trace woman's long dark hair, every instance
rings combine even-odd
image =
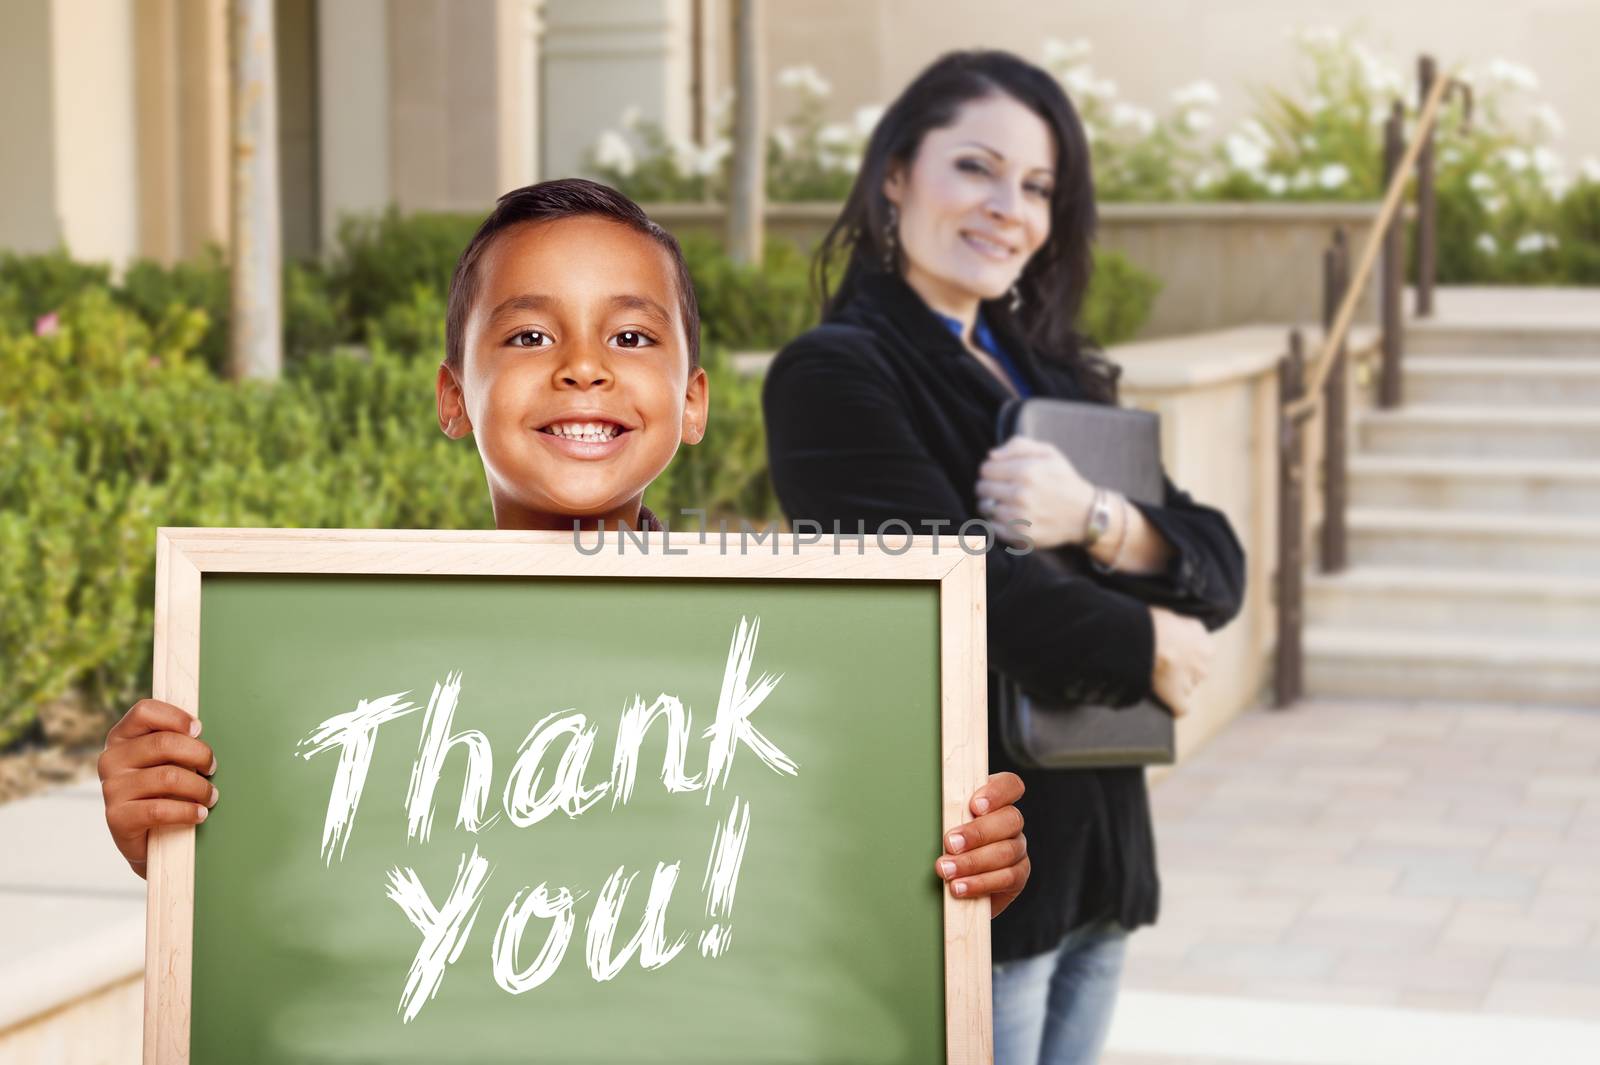
[[[927,132],[950,125],[965,103],[999,94],[1008,95],[1038,115],[1053,133],[1057,155],[1050,208],[1051,224],[1047,241],[1027,262],[1017,282],[1022,299],[1020,310],[1011,312],[1007,298],[984,303],[984,313],[1017,331],[1042,359],[1066,362],[1084,391],[1094,398],[1115,402],[1119,370],[1095,351],[1074,326],[1093,268],[1092,242],[1097,218],[1087,139],[1076,111],[1054,76],[1011,53],[998,50],[966,50],[947,53],[922,71],[887,109],[870,135],[855,181],[841,213],[822,240],[813,262],[813,281],[826,316],[852,300],[865,273],[883,271],[888,201],[882,190],[887,175],[896,165],[909,169]],[[830,283],[829,268],[843,261],[843,273],[835,288]]]

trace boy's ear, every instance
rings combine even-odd
[[[436,380],[436,392],[437,410],[440,428],[450,439],[458,439],[471,433],[472,426],[466,411],[463,392],[456,375],[448,363],[441,363]]]
[[[682,442],[691,445],[698,444],[704,437],[707,425],[709,405],[709,383],[707,374],[703,367],[696,367],[689,379],[681,433]]]

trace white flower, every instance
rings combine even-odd
[[[1505,199],[1499,195],[1483,196],[1480,202],[1485,211],[1491,214],[1497,214],[1505,207]]]
[[[814,66],[807,65],[784,68],[778,73],[777,80],[781,87],[809,96],[822,97],[831,94],[831,85]]]
[[[1500,158],[1508,168],[1514,172],[1521,172],[1527,169],[1531,164],[1531,159],[1526,150],[1516,146],[1508,146],[1499,153]]]
[[[1565,122],[1550,102],[1542,102],[1534,107],[1532,114],[1535,121],[1547,134],[1553,137],[1561,137],[1565,130]]]
[[[1533,149],[1531,159],[1534,169],[1542,175],[1548,176],[1559,172],[1562,168],[1561,155],[1540,144]]]
[[[1335,190],[1347,183],[1350,175],[1348,168],[1341,163],[1331,163],[1322,167],[1318,175],[1318,182],[1322,188],[1329,190]]]
[[[1367,117],[1370,125],[1381,125],[1387,122],[1392,112],[1392,104],[1383,102],[1377,102],[1371,105]]]
[[[1113,105],[1110,116],[1112,125],[1118,128],[1133,128],[1141,136],[1150,134],[1155,127],[1155,117],[1149,110],[1126,102],[1119,101]]]
[[[1213,119],[1209,112],[1192,109],[1184,112],[1183,120],[1187,129],[1192,132],[1199,132],[1211,127]]]
[[[1556,247],[1556,240],[1553,236],[1540,232],[1530,232],[1519,237],[1515,245],[1515,250],[1521,254],[1534,254]]]
[[[1315,149],[1317,145],[1316,137],[1309,133],[1301,135],[1298,141],[1300,147],[1309,151]]]
[[[608,129],[601,133],[594,146],[594,157],[596,165],[603,169],[615,172],[625,177],[630,175],[634,172],[636,165],[634,154],[626,139],[618,132]]]
[[[688,176],[698,173],[702,149],[697,144],[686,138],[673,138],[669,144],[670,159],[674,170],[679,175]]]
[[[1541,175],[1541,180],[1548,194],[1555,200],[1560,200],[1566,195],[1571,183],[1568,176],[1558,170]]]
[[[1289,184],[1287,178],[1280,172],[1267,175],[1263,183],[1268,193],[1274,196],[1283,196],[1288,190]]]
[[[1088,55],[1092,47],[1088,39],[1080,38],[1064,42],[1055,38],[1046,38],[1043,47],[1045,63],[1052,66],[1072,64]]]
[[[863,141],[869,138],[884,114],[885,108],[878,105],[869,105],[857,108],[853,116],[853,124],[856,132]]]
[[[1531,91],[1538,88],[1538,77],[1527,67],[1496,57],[1487,63],[1485,73],[1489,79],[1508,87]]]
[[[1230,164],[1234,169],[1248,173],[1255,173],[1265,166],[1267,159],[1266,149],[1256,141],[1236,132],[1228,136],[1224,142],[1224,150]]]
[[[1376,93],[1394,93],[1403,90],[1403,81],[1399,72],[1385,63],[1358,41],[1352,48],[1356,59],[1361,68],[1362,79],[1367,88]]]
[[[1214,85],[1206,80],[1198,80],[1175,90],[1172,94],[1173,103],[1182,108],[1214,106],[1220,103],[1221,97]]]
[[[852,127],[839,123],[830,123],[821,127],[817,133],[818,144],[831,148],[845,147],[853,144],[856,138]]]
[[[797,144],[795,135],[792,129],[786,125],[779,125],[771,130],[770,136],[777,143],[780,153],[786,157],[793,154]]]
[[[1586,156],[1579,165],[1579,172],[1583,180],[1587,182],[1600,183],[1600,159],[1593,156]]]
[[[1439,154],[1439,158],[1440,162],[1446,165],[1452,166],[1458,163],[1462,157],[1459,149],[1453,146],[1447,146]]]
[[[720,169],[723,161],[731,151],[731,142],[725,138],[719,138],[710,144],[700,149],[695,160],[695,173],[700,176],[709,176],[717,173]]]
[[[1088,88],[1088,94],[1103,100],[1108,100],[1116,96],[1118,90],[1115,81],[1108,78],[1093,81]]]
[[[1473,191],[1482,194],[1491,192],[1495,187],[1495,182],[1491,176],[1478,170],[1468,177],[1468,185]]]
[[[1059,74],[1059,79],[1070,94],[1085,95],[1093,95],[1097,82],[1092,67],[1087,64],[1078,64],[1066,68]]]
[[[1203,190],[1211,186],[1215,180],[1215,175],[1210,168],[1203,168],[1196,173],[1193,181],[1193,185],[1196,190]]]
[[[1272,137],[1257,118],[1247,118],[1238,127],[1239,133],[1245,137],[1265,148],[1270,147],[1272,143]]]
[[[1290,182],[1291,187],[1296,190],[1304,190],[1310,188],[1314,181],[1314,176],[1309,170],[1302,168],[1296,172]]]
[[[1328,100],[1326,96],[1320,93],[1315,93],[1306,102],[1306,110],[1311,114],[1316,115],[1325,110],[1328,105]]]
[[[1476,247],[1485,254],[1490,255],[1495,255],[1498,251],[1498,242],[1492,234],[1486,232],[1478,235],[1475,242]]]

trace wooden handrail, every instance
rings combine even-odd
[[[1286,406],[1286,414],[1293,421],[1302,421],[1315,413],[1321,403],[1324,384],[1333,367],[1334,356],[1345,339],[1354,317],[1357,303],[1367,284],[1389,226],[1394,223],[1410,174],[1435,123],[1444,98],[1455,80],[1447,76],[1436,79],[1419,113],[1416,130],[1391,178],[1376,222],[1365,243],[1356,269],[1350,280],[1337,314],[1310,366],[1307,386],[1298,399]]]

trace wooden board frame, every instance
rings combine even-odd
[[[968,820],[967,797],[988,778],[985,558],[965,551],[958,536],[823,537],[820,542],[776,532],[760,540],[728,540],[745,551],[727,550],[717,534],[641,533],[642,549],[631,532],[621,553],[614,534],[598,554],[576,550],[573,532],[546,532],[192,528],[159,528],[157,537],[153,697],[198,713],[201,577],[207,573],[249,573],[605,577],[712,579],[846,579],[935,581],[939,587],[943,831]],[[195,847],[193,825],[154,830],[149,840],[143,1061],[148,1065],[189,1065]],[[953,1065],[992,1063],[989,900],[958,900],[943,891],[947,1063]],[[593,549],[594,533],[584,534],[585,551]]]

